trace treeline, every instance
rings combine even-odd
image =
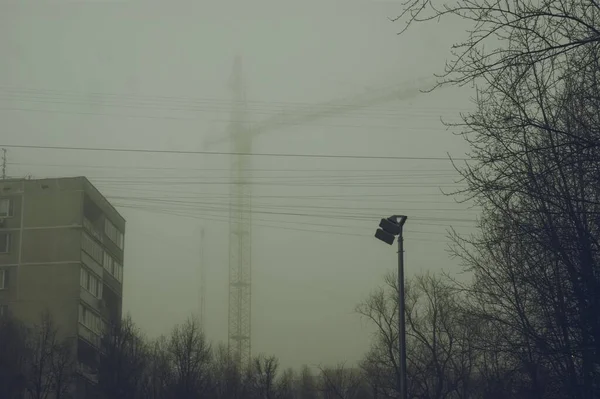
[[[0,398],[6,399],[21,398],[41,399],[52,398],[68,398],[71,391],[77,366],[73,339],[61,338],[50,314],[45,311],[36,325],[27,326],[6,314],[0,316]]]
[[[406,325],[409,398],[430,399],[509,399],[583,397],[585,365],[578,347],[570,351],[549,349],[555,344],[556,333],[554,325],[565,317],[535,305],[522,311],[524,305],[534,301],[537,293],[549,288],[541,281],[527,281],[516,275],[529,272],[526,263],[508,269],[503,263],[491,260],[482,265],[472,264],[475,280],[465,285],[443,275],[421,274],[406,281]],[[191,318],[173,328],[170,334],[149,340],[128,316],[102,339],[102,356],[96,373],[100,398],[201,399],[363,399],[396,398],[398,394],[398,308],[396,275],[389,274],[382,285],[356,307],[356,311],[374,328],[372,346],[360,364],[283,370],[275,356],[258,355],[241,371],[225,346],[210,344],[196,318]],[[50,315],[45,314],[38,325],[27,328],[9,317],[0,318],[0,398],[17,398],[24,391],[27,398],[68,398],[77,367],[70,340],[60,341]],[[555,325],[575,332],[577,325]],[[564,282],[555,282],[554,287],[565,286]],[[564,371],[571,366],[571,375]]]
[[[118,326],[114,326],[102,339],[102,353],[97,369],[82,369],[96,376],[98,383],[93,397],[112,399],[133,399],[137,398],[170,399],[180,398],[253,399],[370,398],[371,394],[360,370],[339,365],[335,367],[318,367],[314,373],[308,366],[296,371],[291,369],[281,370],[276,356],[256,355],[245,369],[240,370],[226,347],[221,345],[214,346],[207,340],[197,319],[192,318],[174,327],[170,334],[154,339],[147,339],[130,318],[126,317]],[[72,397],[77,374],[83,370],[78,367],[73,338],[61,339],[59,330],[49,313],[44,313],[39,324],[26,326],[8,315],[0,316],[0,398],[60,399]]]

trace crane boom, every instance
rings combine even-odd
[[[362,94],[312,105],[286,109],[262,121],[250,124],[244,131],[250,140],[260,135],[284,126],[293,126],[316,121],[330,117],[347,114],[363,109],[395,101],[406,100],[417,96],[422,93],[425,87],[435,84],[433,79],[419,79],[410,83],[391,88],[372,90]],[[220,137],[205,143],[207,147],[229,141],[229,137]]]
[[[417,96],[422,93],[422,85],[413,85],[404,85],[400,88],[377,90],[372,90],[366,93],[345,98],[290,110],[285,110],[270,118],[252,125],[251,126],[248,133],[254,136],[259,135],[282,126],[292,126],[316,121],[330,117],[347,114],[366,108],[399,100],[406,100]]]

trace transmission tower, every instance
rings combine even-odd
[[[205,330],[206,314],[206,280],[205,247],[206,249],[204,234],[204,228],[200,228],[200,246],[199,283],[200,288],[199,295],[199,319],[201,328]]]
[[[2,179],[6,179],[7,178],[6,174],[7,160],[7,150],[4,148],[2,148]]]
[[[231,155],[231,164],[230,175],[231,181],[229,231],[229,293],[228,326],[228,346],[231,354],[241,369],[250,363],[251,352],[251,246],[250,203],[251,198],[250,184],[245,184],[245,171],[249,169],[249,160],[247,156],[239,155]],[[242,60],[239,55],[235,60],[231,81],[231,88],[233,92],[233,105],[229,135],[233,154],[240,153],[250,153],[252,149],[252,137],[248,134],[245,122],[247,108],[244,81],[242,75]]]

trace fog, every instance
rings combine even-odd
[[[205,279],[204,329],[212,342],[227,342],[228,280],[228,210],[230,182],[228,129],[232,121],[231,83],[235,57],[240,56],[247,101],[247,127],[284,113],[300,117],[296,123],[271,125],[254,140],[245,182],[252,187],[252,352],[277,355],[283,367],[339,363],[356,364],[368,350],[371,331],[353,308],[382,282],[382,277],[396,267],[396,251],[372,237],[380,218],[396,214],[407,214],[405,241],[407,275],[428,270],[444,270],[458,276],[460,266],[448,255],[446,232],[451,225],[464,233],[473,227],[477,212],[443,194],[461,187],[448,156],[465,158],[466,144],[439,120],[456,121],[460,111],[470,110],[469,89],[447,88],[348,111],[341,110],[346,101],[367,98],[375,91],[414,86],[416,81],[440,73],[450,46],[464,35],[465,24],[426,24],[399,36],[402,26],[389,20],[400,10],[397,1],[276,2],[2,1],[0,5],[0,115],[2,122],[0,146],[7,149],[7,176],[14,177],[87,176],[126,219],[123,307],[150,337],[168,333],[172,326],[201,311],[201,269]],[[308,106],[324,103],[333,111],[324,118],[303,117]]]

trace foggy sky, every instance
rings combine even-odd
[[[204,2],[78,1],[12,2],[0,0],[0,116],[2,123],[1,144],[81,147],[229,151],[227,142],[207,148],[205,142],[226,135],[231,116],[229,81],[235,55],[242,56],[250,121],[264,121],[279,111],[359,95],[369,90],[402,85],[441,71],[450,45],[460,38],[465,26],[433,23],[397,36],[401,26],[388,21],[400,11],[397,1],[335,2]],[[456,175],[447,160],[327,159],[252,156],[251,181],[270,184],[253,184],[253,199],[258,209],[276,211],[257,215],[253,230],[253,353],[265,352],[279,357],[283,367],[358,361],[368,349],[370,330],[354,312],[354,307],[382,282],[384,274],[396,267],[396,251],[372,238],[379,218],[403,212],[409,216],[406,229],[406,264],[408,276],[426,270],[459,272],[459,266],[445,253],[447,226],[470,226],[477,213],[441,194],[438,185],[451,192]],[[9,149],[9,176],[87,176],[117,207],[127,220],[123,306],[149,336],[158,336],[199,309],[199,267],[202,248],[206,278],[206,330],[210,340],[227,342],[227,213],[222,211],[228,200],[228,156]],[[334,154],[427,157],[463,156],[467,146],[440,123],[440,117],[455,121],[459,111],[469,110],[469,88],[444,90],[325,119],[271,129],[254,141],[255,153]],[[202,210],[175,202],[199,200],[217,210]],[[347,216],[353,214],[373,214],[373,221],[356,221]],[[201,228],[205,230],[205,243],[200,243]],[[316,216],[294,216],[290,213],[308,213]]]

